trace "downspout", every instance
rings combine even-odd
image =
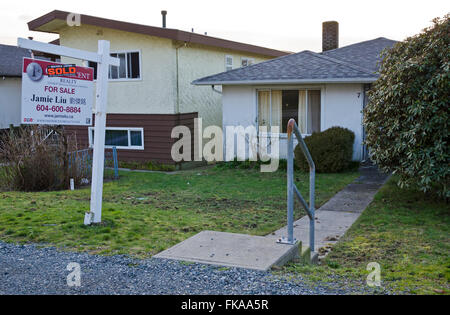
[[[371,88],[371,84],[363,84],[363,102],[362,108],[363,106],[362,113],[362,121],[364,118],[364,111],[367,105],[368,100],[368,96],[367,93],[370,89]],[[368,158],[368,149],[366,145],[364,144],[366,136],[366,133],[364,125],[362,123],[362,140],[363,144],[362,149],[362,162],[365,162]]]
[[[179,114],[179,77],[179,60],[178,62],[179,56],[178,51],[181,46],[180,47],[176,47],[176,104],[175,113],[178,114]]]
[[[180,105],[179,86],[179,49],[187,46],[187,42],[184,42],[183,44],[175,48],[176,50],[176,106],[175,110],[176,114],[179,114],[180,112]]]

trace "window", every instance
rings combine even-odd
[[[120,67],[110,66],[109,71],[109,79],[114,80],[125,80],[140,79],[140,59],[139,52],[125,52],[121,53],[111,53],[111,57],[115,57],[120,59]],[[89,62],[87,66],[94,68],[94,79],[97,79],[97,63],[93,62]]]
[[[294,118],[302,134],[311,134],[314,132],[319,132],[321,129],[320,120],[321,122],[321,94],[320,90],[261,90],[257,92],[258,94],[258,122],[259,126],[265,126],[269,128],[272,126],[280,126],[281,133],[286,133],[287,125],[289,119]]]
[[[246,67],[254,64],[254,59],[252,58],[241,58],[241,67]]]
[[[232,70],[233,68],[233,57],[229,55],[226,55],[225,58],[225,67],[226,71]]]
[[[129,149],[142,150],[144,149],[143,140],[144,139],[143,132],[143,128],[112,127],[107,127],[105,134],[105,147],[110,148],[114,146],[118,149]],[[94,143],[94,128],[90,126],[89,131],[89,145],[92,147]]]

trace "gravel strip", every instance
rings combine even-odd
[[[223,268],[214,266],[159,259],[148,259],[144,260],[132,259],[125,256],[106,256],[90,255],[86,253],[64,252],[51,247],[45,248],[38,248],[33,245],[17,245],[0,242],[0,294],[198,294],[202,295],[211,294],[224,294],[228,295],[243,294],[274,294],[289,295],[312,294],[348,294],[353,292],[348,292],[337,285],[335,289],[328,287],[310,287],[305,284],[297,277],[295,281],[283,279],[268,272],[262,272],[236,268]],[[67,286],[67,277],[71,271],[66,270],[67,265],[72,262],[78,263],[81,268],[81,286]]]

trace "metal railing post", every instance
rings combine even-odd
[[[287,221],[288,239],[288,243],[292,244],[294,243],[293,232],[293,219],[294,215],[293,214],[294,201],[293,174],[294,170],[293,163],[294,163],[293,158],[294,154],[293,145],[293,138],[292,134],[288,134],[288,143],[287,174]]]
[[[295,244],[296,240],[294,239],[293,232],[294,216],[293,212],[294,204],[294,193],[309,216],[310,222],[310,232],[309,236],[310,242],[310,249],[313,253],[315,249],[315,169],[315,165],[310,153],[294,119],[290,119],[287,126],[287,133],[288,137],[287,142],[287,224],[288,222],[287,229],[288,235],[287,239],[283,237],[277,241],[278,243],[287,244]],[[294,151],[293,138],[294,134],[298,141],[298,144],[302,151],[310,167],[310,201],[308,206],[306,202],[295,185],[293,180],[294,174]]]
[[[315,252],[315,198],[315,166],[314,164],[310,166],[310,208],[310,231],[310,248],[311,252]]]
[[[118,169],[118,165],[117,150],[115,146],[112,148],[113,152],[113,156],[114,172],[114,178],[117,179],[119,178]]]

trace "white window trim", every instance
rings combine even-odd
[[[228,71],[233,70],[233,66],[234,60],[232,55],[225,55],[225,61],[224,59],[225,65],[225,71]],[[228,57],[229,58],[231,59],[231,64],[230,66],[227,62]],[[227,68],[229,68],[227,67],[231,66],[231,69],[228,70]]]
[[[306,91],[306,111],[308,114],[308,90],[321,90],[321,128],[320,132],[324,130],[323,125],[323,119],[322,115],[324,107],[324,101],[323,97],[324,87],[322,86],[304,86],[300,87],[291,86],[287,87],[272,87],[268,88],[264,87],[259,88],[255,88],[256,98],[256,118],[258,134],[260,136],[265,136],[267,137],[273,134],[270,132],[262,133],[264,132],[259,132],[259,103],[258,92],[263,91],[270,91],[270,126],[272,126],[272,91],[275,90],[282,90],[280,91],[289,90],[294,90],[298,91],[302,90]],[[287,133],[282,133],[278,133],[279,139],[287,139]],[[301,133],[303,138],[311,135],[312,134],[306,133]],[[306,130],[308,130],[307,126],[308,122],[308,118],[306,121]],[[277,134],[274,133],[275,137]],[[283,126],[278,126],[281,128]]]
[[[142,54],[140,49],[136,50],[124,50],[110,51],[110,54],[131,53],[136,53],[136,51],[139,55],[139,71],[140,77],[138,78],[119,78],[115,79],[109,78],[109,74],[111,70],[111,66],[109,67],[108,74],[108,81],[111,82],[119,82],[138,81],[142,81],[143,76],[142,69]],[[125,67],[127,77],[128,75],[128,70],[127,63],[128,61],[126,57],[125,59]],[[98,81],[95,78],[94,82]]]
[[[142,57],[141,50],[118,50],[116,51],[110,51],[110,54],[120,54],[125,53],[125,56],[128,53],[138,53],[139,55],[139,73],[140,77],[138,78],[121,78],[114,79],[108,78],[110,82],[111,81],[115,82],[122,81],[141,81],[142,79]],[[126,56],[125,58],[125,66],[126,76],[128,77],[128,66],[127,68],[128,59]],[[112,67],[111,65],[110,68]]]
[[[116,146],[115,145],[116,149],[137,150],[144,150],[144,129],[142,128],[128,127],[106,127],[106,131],[109,130],[124,130],[128,131],[128,143],[131,144],[131,135],[130,131],[137,131],[141,132],[142,144],[141,146]],[[88,129],[89,147],[91,148],[93,147],[93,143],[92,132],[95,128],[96,127],[89,127]],[[115,146],[105,145],[105,148],[112,148]]]

